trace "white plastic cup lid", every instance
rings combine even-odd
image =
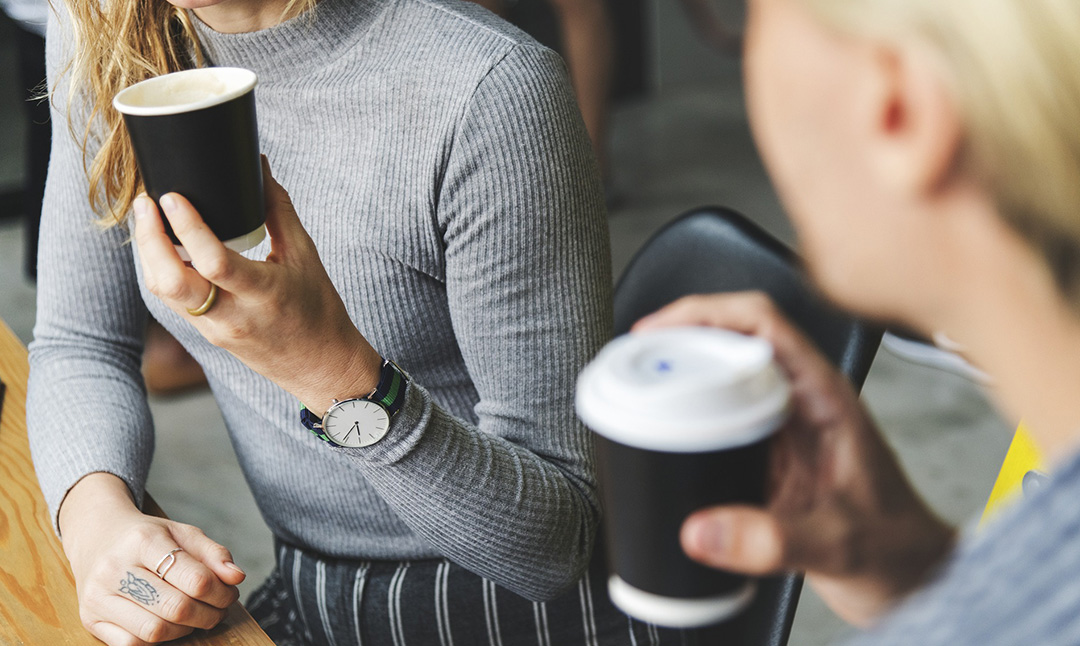
[[[138,116],[158,116],[185,113],[218,105],[243,95],[255,87],[257,83],[257,75],[252,71],[244,68],[212,67],[179,71],[151,78],[135,84],[121,91],[114,97],[113,104],[120,113]]]
[[[698,452],[728,449],[751,444],[772,434],[787,417],[791,391],[788,381],[773,360],[772,346],[762,339],[715,328],[685,327],[622,336],[609,343],[585,369],[578,378],[576,404],[578,416],[594,431],[611,440],[637,448],[669,452]]]

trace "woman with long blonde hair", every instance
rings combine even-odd
[[[43,214],[37,327],[32,345],[28,418],[36,470],[72,568],[84,624],[93,635],[113,646],[167,641],[219,622],[244,576],[227,549],[191,526],[147,516],[140,511],[154,435],[138,364],[148,313],[163,324],[204,368],[249,484],[276,541],[277,568],[248,606],[278,644],[560,644],[625,644],[662,634],[618,614],[603,596],[604,582],[589,564],[599,514],[588,434],[573,417],[570,395],[575,374],[609,335],[611,280],[602,191],[589,140],[559,57],[479,8],[457,0],[223,0],[66,0],[50,28],[48,58],[56,132]],[[224,248],[181,194],[146,198],[113,97],[119,89],[157,74],[206,64],[254,69],[260,141],[264,153],[268,240],[242,255]],[[163,231],[166,217],[192,260],[184,263]]]
[[[954,340],[973,363],[992,377],[992,394],[1006,416],[1025,419],[1053,470],[1048,481],[987,527],[955,536],[913,492],[869,416],[837,371],[759,295],[701,296],[680,302],[638,323],[637,330],[684,324],[722,326],[771,339],[795,387],[795,416],[778,440],[774,494],[767,508],[723,507],[696,512],[683,526],[683,546],[692,557],[717,567],[757,574],[803,569],[816,589],[843,618],[872,630],[855,643],[942,646],[1066,645],[1080,643],[1080,260],[1080,2],[1063,0],[751,0],[745,63],[748,101],[756,141],[795,225],[810,274],[828,296],[861,314]]]

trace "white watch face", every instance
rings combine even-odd
[[[388,413],[381,405],[368,400],[355,399],[343,401],[331,408],[323,418],[323,432],[336,443],[344,447],[357,448],[369,446],[381,440],[386,434],[389,428],[390,420]]]

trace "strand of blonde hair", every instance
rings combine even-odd
[[[112,99],[122,89],[151,77],[205,65],[194,24],[188,12],[161,0],[64,0],[72,18],[74,34],[74,56],[61,76],[70,73],[67,109],[69,129],[80,145],[88,181],[88,200],[101,226],[108,228],[124,222],[134,200],[144,189],[122,115],[112,107]],[[282,20],[313,8],[317,0],[290,0],[283,11]],[[81,132],[72,117],[75,106],[86,109]]]
[[[122,223],[134,199],[142,191],[142,184],[128,135],[121,116],[112,106],[112,96],[127,86],[154,76],[202,65],[203,61],[194,28],[186,12],[160,0],[65,0],[72,17],[75,55],[68,68],[70,74],[67,110],[69,130],[81,145],[84,166],[89,182],[88,199],[102,226],[109,227]],[[80,133],[72,117],[77,101],[86,112]]]

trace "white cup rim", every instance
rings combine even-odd
[[[612,575],[608,580],[609,594],[612,602],[625,613],[646,622],[668,627],[686,629],[705,626],[725,620],[736,615],[752,602],[758,588],[754,581],[749,580],[739,588],[727,594],[703,598],[677,598],[667,597],[635,588],[616,575]]]
[[[211,67],[179,71],[145,80],[128,87],[121,91],[114,97],[113,106],[123,114],[135,116],[160,116],[187,113],[219,105],[241,96],[252,90],[257,85],[257,75],[249,69],[232,67]],[[187,76],[211,76],[224,83],[229,87],[224,92],[198,101],[163,105],[141,105],[137,99],[143,93]]]
[[[772,346],[762,339],[705,327],[684,327],[627,335],[611,341],[579,375],[574,406],[579,417],[596,433],[612,441],[639,449],[676,453],[693,453],[733,449],[755,443],[772,435],[789,415],[792,387],[773,358]],[[689,366],[689,371],[673,372],[670,379],[650,367],[654,359],[668,356]],[[705,362],[692,360],[701,356]]]

